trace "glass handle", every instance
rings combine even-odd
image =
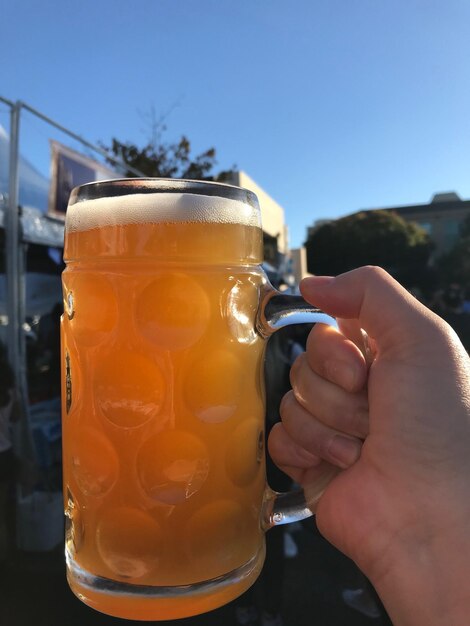
[[[267,486],[265,494],[262,517],[262,526],[266,530],[274,526],[302,520],[311,516],[315,513],[317,505],[324,491],[331,480],[340,470],[336,467],[323,462],[323,466],[318,466],[318,477],[303,488],[284,493],[277,493]],[[305,301],[301,296],[288,295],[269,289],[262,298],[257,321],[257,330],[263,337],[268,338],[276,331],[288,325],[306,323],[310,324],[322,323],[339,328],[336,320]]]
[[[281,525],[303,520],[315,514],[318,503],[323,493],[330,482],[341,470],[337,467],[324,463],[316,468],[319,472],[319,475],[315,480],[306,485],[304,489],[298,489],[283,493],[274,492],[268,485],[266,489],[262,512],[262,526],[266,531],[274,526]]]
[[[257,330],[263,337],[267,338],[276,331],[288,325],[306,323],[310,324],[317,323],[324,323],[338,328],[336,320],[319,309],[308,303],[301,296],[287,295],[272,290],[266,292],[262,300],[257,321]]]

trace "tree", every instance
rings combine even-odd
[[[306,243],[308,271],[314,274],[329,274],[336,275],[363,265],[380,265],[408,288],[415,287],[426,290],[431,286],[432,278],[428,263],[433,245],[426,231],[416,224],[406,221],[394,212],[381,210],[362,211],[325,224],[311,233]]]
[[[145,116],[149,130],[149,139],[142,148],[130,141],[124,142],[112,137],[110,146],[101,144],[107,151],[130,167],[149,177],[176,178],[223,181],[229,177],[230,171],[224,172],[214,175],[213,170],[216,164],[216,150],[212,147],[195,156],[191,155],[191,144],[188,138],[184,135],[176,142],[167,142],[163,140],[163,135],[166,130],[163,117],[156,119],[154,108]],[[122,175],[132,177],[136,174],[127,169]],[[116,165],[111,157],[108,163]]]
[[[215,162],[215,149],[211,148],[192,159],[190,141],[183,135],[178,142],[168,144],[162,143],[155,145],[150,142],[141,148],[130,142],[122,142],[113,137],[111,145],[108,149],[114,156],[146,176],[151,177],[198,179],[206,179],[214,166]],[[131,177],[136,175],[128,169],[124,174]],[[112,159],[108,161],[113,164]]]

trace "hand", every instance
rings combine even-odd
[[[375,585],[392,616],[399,620],[411,612],[411,603],[426,595],[429,612],[428,621],[406,621],[396,623],[431,624],[438,614],[437,601],[469,607],[468,584],[457,581],[468,580],[470,563],[469,519],[470,515],[470,368],[468,356],[454,333],[447,324],[422,305],[381,269],[362,268],[332,279],[323,277],[306,279],[300,286],[305,299],[333,315],[350,321],[340,323],[342,333],[317,324],[309,339],[306,354],[296,363],[292,373],[293,392],[286,397],[281,408],[282,423],[272,431],[269,444],[272,459],[308,490],[308,483],[319,470],[318,461],[322,459],[346,469],[331,482],[318,505],[317,524],[324,536],[354,560]],[[376,353],[369,370],[358,344],[359,328],[365,328]],[[436,577],[440,588],[418,587]]]

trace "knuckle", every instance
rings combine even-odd
[[[305,352],[297,357],[291,367],[290,372],[290,380],[292,387],[294,384],[297,380],[304,365],[305,361]]]
[[[335,431],[361,437],[365,437],[368,432],[368,411],[361,400],[348,393],[339,392],[324,398],[325,399],[316,398],[314,403],[310,401],[309,408],[310,412],[314,412],[319,421],[326,427]],[[304,402],[299,402],[304,406]]]
[[[283,453],[284,447],[281,440],[282,434],[279,430],[280,426],[282,429],[282,424],[279,423],[274,425],[271,431],[268,442],[269,450],[270,454],[274,455],[278,457]]]
[[[281,401],[279,410],[280,412],[281,419],[284,420],[288,418],[293,407],[293,403],[295,403],[295,397],[293,391],[291,390],[284,395]]]
[[[317,439],[316,443],[319,457],[320,455],[324,460],[329,460],[331,455],[331,450],[333,443],[333,441],[336,435],[333,431],[324,431],[321,436]]]
[[[305,406],[309,404],[306,397],[305,390],[305,386],[303,382],[303,377],[298,377],[292,381],[292,393],[295,398],[300,405]]]
[[[377,279],[382,280],[390,275],[381,267],[374,265],[367,265],[357,270],[363,275],[364,279],[369,280],[376,281]]]

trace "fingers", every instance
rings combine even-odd
[[[367,379],[367,363],[359,347],[335,328],[322,324],[317,324],[309,335],[306,354],[309,366],[318,375],[350,392],[356,392],[363,388]],[[348,327],[344,330],[349,332],[357,342],[363,341],[360,329],[354,328],[352,323],[347,321]],[[346,324],[340,319],[340,326],[342,330]]]
[[[296,361],[291,370],[291,381],[294,397],[301,406],[323,424],[337,431],[360,438],[365,438],[369,431],[368,399],[365,390],[352,393],[332,382],[325,377],[319,376],[310,366],[308,360],[310,355],[303,354]],[[342,361],[337,368],[333,362],[329,369],[334,379],[344,378],[349,385],[351,377],[350,373],[352,369],[346,361]]]
[[[359,458],[362,446],[362,440],[339,431],[327,425],[303,407],[296,399],[293,390],[284,396],[281,406],[280,412],[282,420],[282,425],[295,446],[302,448],[306,452],[344,469],[350,466]],[[298,454],[300,466],[301,468],[303,462]]]
[[[294,441],[287,433],[282,423],[276,423],[271,430],[268,443],[269,454],[276,464],[296,482],[301,483],[304,470],[320,465],[321,459],[297,444]]]
[[[316,467],[321,459],[342,468],[348,467],[359,458],[363,441],[369,431],[368,404],[366,390],[368,366],[362,352],[354,342],[333,327],[317,323],[308,339],[307,351],[297,359],[291,370],[292,391],[284,398],[280,409],[282,421],[271,433],[269,444],[273,460],[297,480],[309,468]],[[341,327],[357,341],[363,340],[358,323],[340,323]]]
[[[328,313],[341,318],[356,319],[369,335],[375,339],[379,348],[393,347],[396,342],[414,340],[423,330],[423,317],[436,323],[435,317],[385,271],[376,267],[363,267],[336,277],[310,277],[303,280],[300,286],[302,294],[307,301],[318,306]]]
[[[361,327],[359,321],[354,319],[339,319],[337,320],[341,333],[350,339],[359,349],[363,355],[367,365],[369,367],[375,358],[377,351],[375,342]]]

